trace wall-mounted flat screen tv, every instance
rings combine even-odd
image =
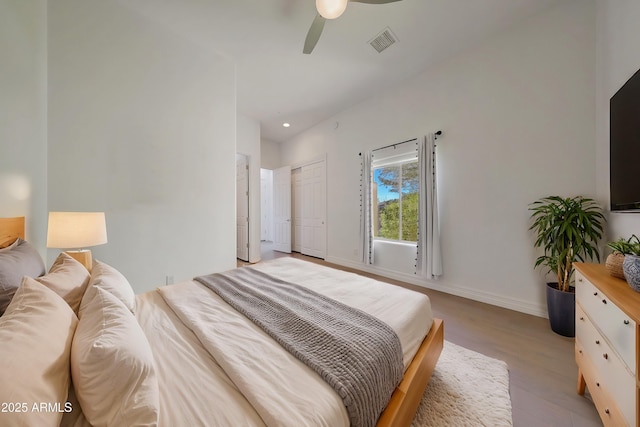
[[[640,69],[616,92],[610,100],[610,198],[612,211],[633,211],[640,212]]]

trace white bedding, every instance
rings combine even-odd
[[[288,353],[260,329],[198,282],[188,281],[137,296],[137,316],[153,350],[160,386],[160,426],[188,425],[227,426],[348,426],[348,417],[340,397],[314,372]],[[432,325],[432,314],[428,298],[424,295],[353,274],[290,258],[281,258],[276,260],[258,264],[252,267],[276,277],[305,286],[377,317],[396,330],[402,345],[405,370]]]

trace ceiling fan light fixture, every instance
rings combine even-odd
[[[316,7],[319,14],[326,19],[333,19],[337,18],[342,15],[345,10],[347,6],[348,0],[316,0]]]

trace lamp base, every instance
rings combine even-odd
[[[84,265],[87,270],[91,273],[92,267],[92,255],[91,250],[85,249],[87,250],[79,250],[65,251],[65,253]]]

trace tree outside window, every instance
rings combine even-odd
[[[418,233],[419,172],[417,161],[412,161],[375,168],[373,176],[373,223],[374,237],[385,239],[412,242],[416,242]]]

